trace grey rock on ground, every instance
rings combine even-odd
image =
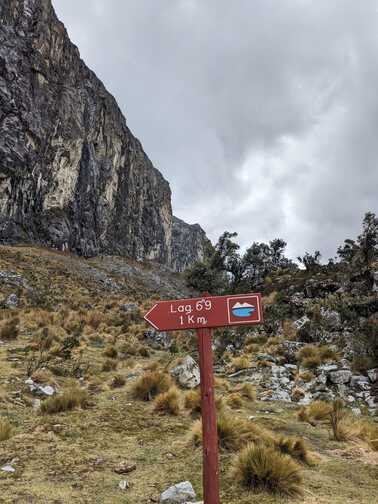
[[[169,333],[163,331],[163,332],[156,331],[155,329],[150,329],[144,333],[145,338],[146,338],[148,343],[152,348],[157,349],[168,349],[171,344],[171,337]]]
[[[189,481],[185,481],[176,484],[170,487],[161,494],[160,498],[160,502],[163,502],[167,504],[184,503],[189,502],[193,502],[196,497],[196,494],[191,483]]]
[[[175,378],[182,387],[191,389],[197,387],[200,383],[200,372],[199,367],[195,360],[190,356],[186,356],[180,364],[175,367],[170,371],[171,375]]]

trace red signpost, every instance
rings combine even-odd
[[[203,488],[205,504],[219,504],[219,470],[217,429],[214,388],[212,341],[212,328],[248,324],[248,325],[259,324],[263,322],[261,299],[261,294],[248,294],[225,296],[209,296],[206,292],[202,297],[196,298],[157,302],[143,318],[156,329],[162,331],[186,329],[197,329],[201,387],[201,400],[203,443]]]

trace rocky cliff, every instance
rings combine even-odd
[[[71,43],[63,24],[57,19],[50,0],[1,0],[0,7],[0,242],[33,242],[87,256],[105,253],[127,255],[137,259],[151,258],[170,266],[172,222],[171,197],[169,185],[145,154],[139,141],[132,135],[116,102],[96,76],[81,60],[77,47]],[[191,246],[189,257],[174,243],[174,264],[181,268],[197,255]],[[186,243],[182,236],[179,243]]]
[[[207,247],[211,246],[210,240],[207,237],[203,229],[197,224],[190,225],[176,217],[173,217],[172,236],[171,265],[174,270],[180,272],[184,271],[187,267],[196,261],[203,259]]]

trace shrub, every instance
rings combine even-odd
[[[84,407],[88,400],[88,395],[86,391],[78,388],[72,388],[63,392],[63,394],[54,396],[47,399],[41,403],[41,412],[44,414],[52,414],[70,410],[80,407]]]
[[[256,393],[256,389],[252,384],[248,383],[244,383],[238,390],[242,396],[252,401],[256,401],[256,397],[257,397]]]
[[[298,331],[292,321],[288,320],[284,320],[283,325],[283,334],[285,339],[288,340],[296,340]]]
[[[226,401],[228,406],[233,409],[238,409],[242,407],[243,405],[243,401],[241,395],[237,393],[233,393],[228,396],[227,401]]]
[[[12,434],[12,427],[9,421],[6,419],[1,418],[0,421],[0,442],[3,441],[4,441],[10,438]]]
[[[116,360],[111,359],[107,359],[103,364],[102,367],[102,371],[107,372],[116,370],[118,364]]]
[[[231,363],[231,367],[234,372],[240,371],[240,370],[249,368],[250,366],[250,360],[245,356],[239,356],[241,357],[236,357],[232,359]]]
[[[304,438],[288,437],[282,436],[277,439],[276,444],[277,447],[280,452],[289,455],[293,458],[299,461],[308,465],[313,465],[313,460],[310,455],[307,447],[303,439]]]
[[[301,363],[304,368],[309,369],[316,369],[321,363],[322,362],[319,356],[318,355],[314,355],[316,356],[307,357],[303,359]]]
[[[18,327],[19,323],[19,319],[18,317],[14,317],[14,318],[7,320],[5,320],[2,324],[0,328],[0,339],[8,340],[15,339],[16,339],[19,333],[19,329]]]
[[[337,441],[343,441],[347,439],[347,434],[345,430],[342,426],[341,422],[345,416],[344,402],[340,399],[336,399],[332,404],[332,408],[329,415],[330,421],[330,425],[332,429],[333,434],[333,438]]]
[[[297,496],[302,494],[302,479],[300,466],[289,457],[278,452],[273,448],[259,444],[251,443],[244,448],[238,455],[233,465],[233,474],[236,480],[245,487],[251,490],[262,489],[273,493],[277,493],[292,496]]]
[[[314,425],[317,421],[328,421],[332,409],[332,405],[324,401],[315,401],[311,403],[306,407],[303,407],[299,410],[298,415],[299,420],[308,422]]]
[[[300,373],[298,377],[304,381],[304,382],[308,382],[312,381],[315,377],[315,376],[312,372],[307,370],[301,373]]]
[[[132,391],[135,398],[146,401],[149,401],[157,395],[168,390],[172,385],[172,381],[170,377],[166,374],[159,371],[147,371],[137,379],[135,383],[133,384]]]
[[[178,390],[174,385],[166,392],[164,392],[157,395],[154,401],[154,407],[155,411],[162,412],[174,415],[178,415],[180,407],[179,405],[180,399],[180,394]]]
[[[191,410],[192,413],[201,413],[201,395],[200,390],[191,390],[186,393],[185,397],[184,408]],[[217,411],[221,411],[224,407],[223,398],[215,396],[215,404]]]
[[[150,350],[145,346],[141,346],[139,349],[139,355],[142,357],[148,358],[150,355]]]
[[[122,376],[118,374],[113,377],[110,383],[111,388],[120,388],[124,386],[126,382],[123,376]]]
[[[113,359],[117,357],[118,353],[117,350],[114,345],[110,345],[106,347],[103,352],[104,356],[108,357]]]
[[[247,442],[264,443],[271,446],[274,446],[274,435],[269,431],[255,424],[243,419],[225,413],[221,413],[217,418],[218,443],[220,448],[229,451],[236,451],[246,444]],[[192,425],[191,438],[193,443],[197,446],[201,444],[202,440],[202,425],[200,419]]]

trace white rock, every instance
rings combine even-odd
[[[160,498],[160,502],[164,502],[168,504],[179,503],[183,503],[192,501],[196,498],[196,494],[191,483],[189,481],[185,481],[174,485],[170,487],[161,494]]]
[[[335,384],[344,384],[349,382],[353,373],[349,370],[339,370],[337,371],[332,371],[329,376],[330,376],[330,380]]]
[[[1,467],[1,471],[6,472],[13,473],[15,472],[15,468],[8,464],[5,465]]]
[[[129,482],[126,480],[121,480],[118,485],[121,490],[127,490],[130,486]]]
[[[175,367],[170,371],[171,375],[175,377],[178,382],[182,387],[191,389],[197,387],[200,383],[200,371],[198,366],[194,359],[190,356],[188,356],[183,359],[182,363]]]
[[[360,416],[362,413],[360,408],[351,408],[352,413],[356,416]]]
[[[306,315],[302,317],[293,322],[293,324],[298,330],[302,328],[306,323],[310,322],[310,320]]]
[[[368,376],[371,382],[374,383],[378,381],[378,368],[374,368],[376,369],[371,369],[367,371]]]
[[[52,386],[46,385],[48,386],[39,386],[39,390],[44,394],[48,396],[52,396],[55,392],[55,390]]]

